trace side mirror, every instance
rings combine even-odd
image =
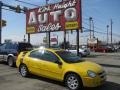
[[[62,62],[58,60],[55,62],[59,65],[62,65]]]

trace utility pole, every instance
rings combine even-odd
[[[89,17],[89,22],[90,26],[89,30],[90,28],[90,40],[91,38],[91,33],[92,21],[92,17]]]
[[[111,46],[112,44],[112,27],[113,23],[112,18],[110,22],[111,22]]]
[[[109,25],[107,25],[107,44],[108,46],[109,39],[108,35],[108,31]]]
[[[2,6],[3,4],[0,0],[0,45],[1,43],[2,37],[1,33],[2,35],[1,31],[2,33]]]
[[[91,23],[92,21],[92,25],[93,35],[93,39],[94,37],[94,22],[92,18]]]

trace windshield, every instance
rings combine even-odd
[[[80,57],[75,54],[72,53],[68,51],[56,51],[56,52],[65,62],[70,63],[75,63],[83,61]]]

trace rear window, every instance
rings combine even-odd
[[[33,49],[33,46],[29,43],[19,43],[19,44],[18,48],[19,52],[24,51],[28,51]]]

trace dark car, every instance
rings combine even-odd
[[[16,59],[18,55],[21,51],[28,51],[32,49],[33,47],[30,43],[22,42],[15,43],[11,42],[7,43],[5,43],[0,45],[0,61],[4,61],[7,62],[8,65],[12,67],[13,66],[15,65]]]

